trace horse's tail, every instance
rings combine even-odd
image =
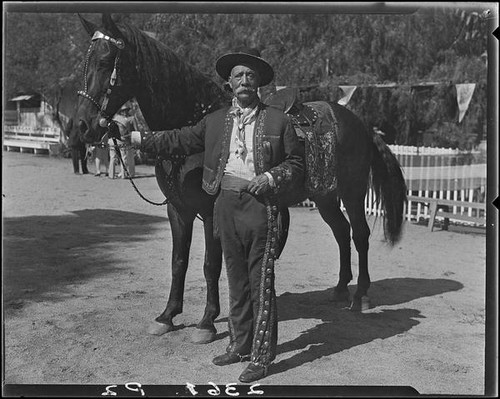
[[[407,189],[400,164],[395,156],[386,144],[378,134],[373,133],[373,154],[371,166],[372,177],[371,182],[376,197],[377,205],[380,203],[384,212],[384,235],[391,245],[397,243],[401,237],[404,214],[404,205],[407,199],[406,195]]]

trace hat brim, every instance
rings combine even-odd
[[[253,68],[258,72],[261,79],[259,86],[264,86],[270,83],[274,77],[274,72],[272,67],[264,59],[245,53],[230,53],[220,57],[216,62],[216,70],[220,77],[227,81],[233,68],[238,65],[245,65]]]

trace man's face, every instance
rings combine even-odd
[[[258,97],[258,89],[260,82],[260,77],[257,71],[248,66],[238,65],[232,69],[229,79],[229,83],[231,88],[239,103],[244,106],[249,105]]]

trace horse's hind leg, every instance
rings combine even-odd
[[[358,255],[359,271],[357,287],[351,306],[351,310],[359,311],[368,309],[370,305],[367,293],[370,286],[370,278],[368,270],[368,255],[370,230],[366,219],[364,202],[364,198],[360,197],[358,199],[350,201],[344,199],[344,204],[349,218],[353,233],[353,239]]]
[[[171,274],[172,278],[170,292],[166,308],[155,320],[156,322],[151,325],[148,331],[150,334],[159,335],[172,331],[174,327],[172,319],[183,311],[183,299],[186,273],[188,266],[189,254],[192,238],[194,215],[187,216],[179,214],[173,206],[169,203],[167,210],[172,232],[172,267]]]
[[[203,317],[196,327],[196,329],[192,336],[193,343],[209,343],[216,339],[216,329],[214,325],[215,320],[220,313],[219,290],[219,282],[222,266],[222,250],[220,240],[214,237],[213,230],[213,215],[204,217],[204,226],[205,244],[206,248],[205,252],[204,271],[207,287],[207,301]]]
[[[350,230],[350,226],[341,209],[339,203],[336,193],[320,197],[314,199],[322,218],[330,227],[333,233],[339,247],[340,263],[339,281],[335,288],[333,300],[336,302],[345,302],[349,301],[349,294],[348,285],[352,278],[351,263]]]

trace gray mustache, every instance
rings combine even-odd
[[[252,93],[256,92],[256,90],[249,88],[243,88],[245,89],[241,89],[237,91],[238,95],[240,93]]]

